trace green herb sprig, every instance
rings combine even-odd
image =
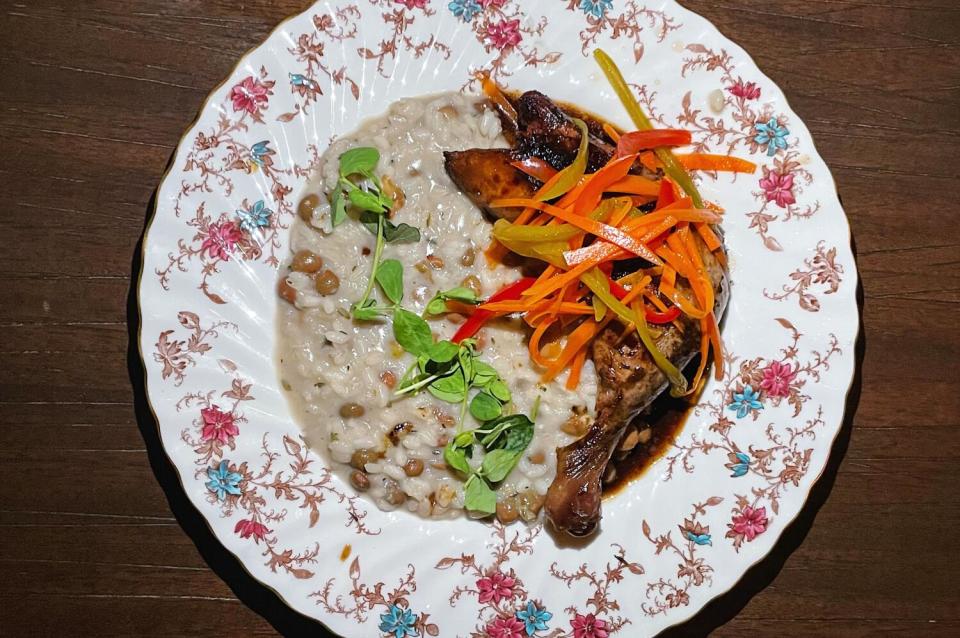
[[[351,315],[357,320],[372,320],[392,312],[399,304],[403,297],[402,266],[398,260],[381,260],[385,243],[420,241],[419,229],[404,223],[394,224],[386,216],[395,203],[392,197],[383,191],[382,184],[374,172],[380,160],[379,150],[371,147],[358,147],[349,150],[339,157],[339,179],[331,195],[332,213],[332,226],[336,227],[346,220],[348,206],[358,211],[358,221],[376,237],[371,274],[361,299],[351,306]],[[379,286],[392,305],[380,307],[371,297],[375,283]],[[355,181],[358,177],[368,183],[362,188]]]
[[[464,287],[455,287],[445,291],[438,291],[428,303],[425,310],[425,315],[440,315],[447,312],[446,301],[458,301],[462,303],[476,305],[481,301],[477,295],[472,289]]]

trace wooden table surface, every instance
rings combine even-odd
[[[0,5],[0,128],[4,150],[0,158],[0,327],[0,635],[50,635],[325,635],[319,627],[288,611],[274,595],[252,581],[216,543],[179,492],[144,411],[136,354],[131,352],[131,274],[138,266],[138,242],[154,189],[175,146],[208,92],[223,79],[243,52],[263,39],[278,21],[310,4],[305,0],[166,0],[4,0]],[[685,4],[710,19],[748,51],[783,90],[810,129],[833,172],[853,227],[862,285],[862,366],[849,401],[849,414],[828,470],[803,513],[767,560],[675,635],[763,636],[960,635],[960,599],[954,577],[960,569],[960,461],[960,280],[956,169],[960,136],[960,4],[955,0],[688,0]]]

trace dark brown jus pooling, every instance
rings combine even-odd
[[[607,498],[619,493],[632,481],[640,477],[654,462],[665,454],[676,439],[697,403],[699,398],[691,402],[689,397],[683,398],[673,398],[666,391],[654,403],[649,414],[641,417],[642,421],[650,426],[652,434],[648,442],[639,444],[623,458],[618,459],[615,455],[611,462],[616,471],[615,479],[603,485],[603,497]]]

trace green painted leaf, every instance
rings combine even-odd
[[[428,324],[416,314],[398,307],[394,312],[393,325],[394,338],[404,349],[413,354],[418,356],[426,353],[433,344],[433,337]]]
[[[498,418],[502,412],[502,405],[498,400],[485,392],[480,392],[475,395],[471,401],[469,408],[471,414],[479,421],[487,421]]]
[[[377,282],[389,300],[395,304],[399,304],[403,296],[403,268],[401,263],[395,259],[389,259],[381,262],[375,276]]]

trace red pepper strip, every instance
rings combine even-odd
[[[679,308],[674,306],[665,312],[658,312],[648,308],[645,309],[645,315],[646,319],[649,323],[660,324],[665,324],[670,323],[677,319],[680,316],[681,312]]]
[[[661,180],[658,198],[654,210],[659,210],[674,203],[677,199],[674,187],[671,181],[665,178]]]
[[[615,280],[612,277],[613,262],[605,262],[598,265],[597,268],[606,275],[611,293],[619,300],[623,300],[627,296],[629,292]]]
[[[621,157],[640,152],[638,151],[670,146],[679,146],[691,144],[692,138],[690,131],[676,129],[650,129],[652,130],[635,131],[624,134],[618,139],[616,156]]]
[[[545,161],[535,156],[532,156],[523,160],[514,161],[510,164],[527,175],[541,182],[546,182],[555,175],[558,171]]]
[[[451,339],[452,343],[458,343],[475,335],[485,323],[498,314],[489,310],[478,309],[462,324]],[[532,277],[525,277],[503,288],[489,298],[488,302],[519,300],[523,292],[532,286],[537,280]]]

